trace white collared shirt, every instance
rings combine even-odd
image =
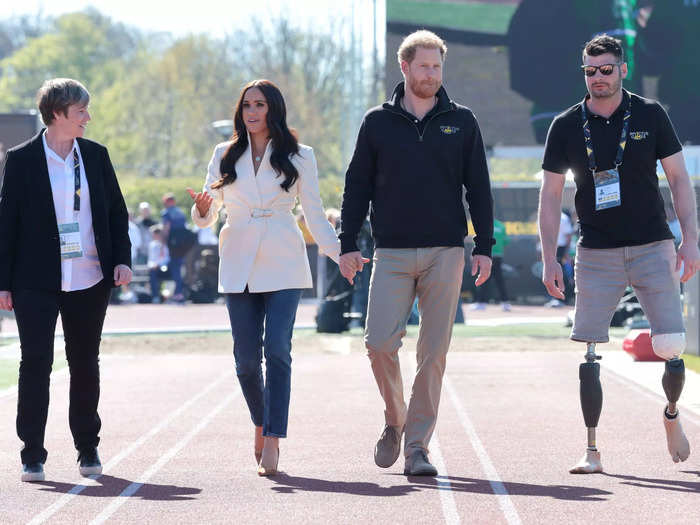
[[[79,225],[82,250],[82,256],[61,260],[61,291],[74,291],[90,288],[102,280],[103,276],[97,252],[93,228],[89,189],[85,173],[84,164],[77,141],[74,139],[72,148],[77,151],[80,163],[81,188],[80,203],[80,209],[77,219]],[[48,146],[44,132],[42,138],[48,169],[56,217],[58,224],[75,222],[73,196],[75,191],[74,182],[73,150],[63,159]]]

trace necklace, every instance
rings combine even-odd
[[[260,162],[261,161],[261,157],[259,156],[255,156],[255,160],[256,162]]]

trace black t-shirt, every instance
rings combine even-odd
[[[596,115],[587,108],[597,170],[604,170],[614,168],[627,104],[631,101],[631,117],[628,137],[621,166],[619,166],[621,202],[619,206],[595,211],[595,186],[589,166],[584,139],[580,102],[555,118],[549,130],[542,168],[547,171],[563,174],[571,168],[576,184],[575,204],[580,230],[579,245],[589,248],[612,248],[644,244],[673,237],[667,225],[663,201],[659,188],[656,166],[657,161],[679,152],[682,148],[667,114],[660,104],[623,90],[623,101],[615,112],[608,118]]]

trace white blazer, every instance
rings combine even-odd
[[[221,159],[230,145],[230,141],[216,145],[203,189],[214,199],[206,216],[201,217],[194,204],[190,214],[198,227],[206,227],[215,223],[222,205],[226,208],[227,218],[219,237],[219,293],[241,293],[247,285],[250,292],[255,293],[294,288],[312,288],[312,279],[303,236],[292,212],[298,197],[302,206],[307,225],[321,251],[338,263],[340,244],[334,230],[326,218],[319,193],[317,166],[312,148],[299,143],[299,155],[293,155],[290,160],[298,170],[299,176],[288,192],[280,187],[285,175],[278,176],[270,164],[271,146],[268,144],[256,175],[254,171],[250,144],[235,166],[237,177],[234,182],[213,190],[210,185],[222,178],[220,170]]]

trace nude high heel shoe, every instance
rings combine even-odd
[[[259,465],[261,460],[264,442],[264,439],[262,433],[262,427],[255,427],[255,435],[254,452],[256,463],[256,465]]]
[[[259,476],[272,476],[276,475],[278,471],[279,451],[279,446],[272,452],[269,447],[263,449],[261,458],[257,472]]]

